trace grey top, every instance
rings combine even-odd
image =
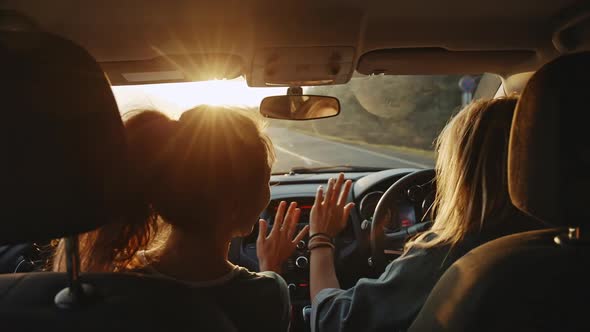
[[[283,278],[279,275],[269,271],[255,273],[236,265],[235,268],[227,274],[217,279],[203,282],[192,282],[180,281],[195,287],[218,304],[227,315],[239,331],[288,331],[290,320],[290,300],[287,286]],[[137,256],[145,265],[139,272],[170,278],[150,266],[144,252],[140,251]]]
[[[413,247],[400,257],[389,264],[381,276],[377,279],[361,278],[355,286],[347,290],[337,289],[324,289],[317,294],[313,302],[311,319],[312,331],[395,331],[407,329],[424,304],[430,292],[440,277],[451,264],[477,244],[472,242],[465,242],[464,244],[451,250],[450,246],[441,246],[425,249],[418,247]]]

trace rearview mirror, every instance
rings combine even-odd
[[[336,116],[340,113],[340,104],[337,98],[325,96],[305,95],[287,95],[283,96],[273,96],[264,98],[260,105],[260,113],[264,116],[268,118],[290,120],[307,120],[318,119]]]

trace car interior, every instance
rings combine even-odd
[[[317,121],[328,126],[347,112],[345,100],[319,93],[351,84],[354,80],[422,75],[461,75],[482,73],[472,98],[490,98],[522,94],[513,121],[508,164],[510,197],[517,208],[548,226],[546,230],[511,235],[481,245],[453,264],[438,282],[410,329],[414,331],[526,330],[531,331],[584,330],[589,266],[586,203],[588,139],[584,134],[582,104],[590,88],[590,3],[577,0],[547,1],[435,1],[345,0],[283,2],[222,0],[118,1],[82,2],[71,0],[3,0],[0,4],[0,58],[4,119],[0,133],[4,161],[0,167],[4,194],[0,238],[0,325],[28,330],[171,330],[235,331],[234,327],[220,308],[184,284],[159,277],[128,273],[88,273],[80,270],[76,236],[119,218],[123,204],[130,204],[125,184],[126,144],[119,96],[124,89],[151,85],[240,79],[253,91],[283,88],[287,94],[259,105],[261,114],[276,121],[304,120],[311,115],[293,114],[293,108],[306,103],[305,91],[318,91],[318,100],[329,100],[318,120],[298,122],[297,126],[313,127]],[[386,154],[382,148],[349,147],[350,158],[361,152],[397,163],[356,166],[344,154],[328,164],[281,144],[278,149],[305,163],[272,172],[270,203],[261,216],[271,225],[280,200],[296,201],[303,212],[298,228],[307,226],[317,187],[342,172],[354,183],[347,200],[356,204],[343,231],[336,238],[335,266],[342,289],[351,287],[361,278],[377,278],[389,262],[401,255],[405,241],[432,225],[431,207],[436,189],[436,177],[432,162]],[[292,308],[291,331],[308,331],[310,322],[309,253],[305,238],[297,247],[281,275],[288,285]],[[229,261],[257,272],[256,227],[251,235],[231,240]],[[66,238],[67,272],[47,272],[48,249],[58,238]],[[311,150],[313,142],[292,142]],[[335,141],[333,148],[347,142]]]

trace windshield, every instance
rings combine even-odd
[[[298,173],[317,171],[346,171],[408,167],[427,168],[434,166],[434,140],[453,114],[473,98],[493,96],[500,84],[499,78],[493,75],[404,76],[387,76],[383,75],[355,77],[345,85],[306,87],[304,93],[338,97],[341,104],[341,115],[325,119],[305,121],[268,120],[267,132],[273,141],[278,160],[273,167],[273,174],[286,173],[293,170]],[[260,101],[266,96],[286,94],[286,88],[249,88],[244,78],[232,80],[221,80],[187,83],[156,84],[131,86],[114,86],[113,90],[122,114],[139,109],[155,109],[177,119],[183,111],[200,104],[225,105],[235,105],[257,112]]]

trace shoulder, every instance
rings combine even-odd
[[[467,237],[458,243],[452,245],[448,243],[439,243],[433,244],[432,242],[436,240],[438,236],[435,232],[431,232],[413,242],[400,257],[393,261],[388,267],[397,270],[405,270],[410,269],[419,274],[423,273],[439,275],[457,260],[480,243],[479,238],[473,236]]]
[[[274,272],[270,271],[264,271],[262,272],[253,273],[256,275],[260,278],[262,279],[271,281],[275,283],[280,286],[285,286],[286,289],[287,285],[284,279],[278,274]]]
[[[279,274],[270,271],[260,272],[252,272],[244,268],[239,268],[241,269],[234,281],[235,286],[250,293],[250,298],[257,298],[257,306],[263,306],[262,312],[271,313],[266,319],[273,321],[268,323],[275,327],[280,325],[280,328],[274,330],[281,331],[286,331],[289,325],[290,309],[291,306],[288,288],[286,282]]]
[[[240,267],[238,272],[234,280],[235,283],[244,285],[245,284],[249,285],[253,288],[259,289],[265,294],[269,292],[275,292],[284,295],[284,293],[288,293],[287,285],[284,279],[278,274],[274,272],[269,271],[259,272],[252,272],[245,268]]]
[[[240,270],[234,281],[238,285],[242,287],[246,287],[255,292],[257,298],[266,297],[271,302],[275,302],[275,300],[288,304],[290,300],[287,285],[284,279],[278,274],[272,271],[256,272],[252,272],[244,268],[240,267]]]
[[[236,279],[243,280],[257,281],[261,282],[274,283],[285,283],[284,279],[278,274],[274,272],[270,271],[257,272],[253,272],[243,267],[237,267]]]
[[[438,238],[437,234],[433,232],[425,234],[415,240],[408,246],[404,252],[398,259],[426,259],[431,258],[434,256],[438,256],[437,253],[447,252],[450,246],[443,244],[433,244],[432,242]]]
[[[258,272],[261,277],[274,283],[277,290],[283,303],[287,302],[287,304],[290,300],[289,294],[288,287],[285,280],[278,274],[274,272],[270,271]]]
[[[460,252],[463,253],[465,248],[471,248],[475,239],[467,238],[454,245],[444,242],[435,242],[440,237],[436,232],[430,231],[419,237],[410,244],[400,258],[403,257],[423,257],[437,259],[441,256],[445,256],[457,254]]]

